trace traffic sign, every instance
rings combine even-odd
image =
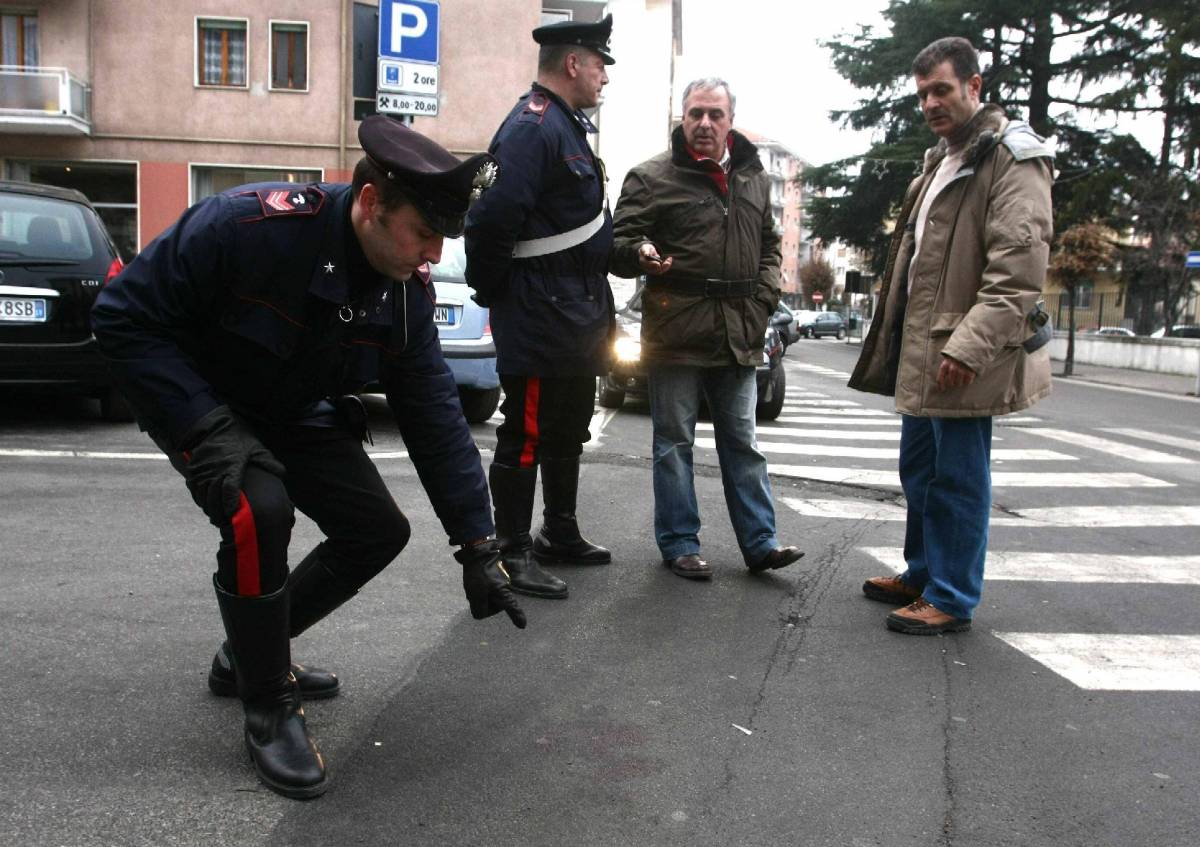
[[[438,112],[438,98],[434,96],[428,96],[409,94],[395,94],[387,92],[378,92],[377,97],[376,110],[381,113],[390,114],[402,114],[426,116],[436,116]]]
[[[438,88],[438,81],[440,66],[420,63],[406,63],[384,58],[380,58],[379,62],[377,87],[379,92],[388,92],[437,96]]]
[[[379,7],[379,57],[428,64],[439,64],[439,22],[440,4],[435,0],[381,0]]]
[[[815,292],[810,296],[814,303],[818,303],[822,302],[824,298],[822,292]]]
[[[1187,255],[1185,263],[1185,268],[1200,268],[1200,251],[1190,251]]]

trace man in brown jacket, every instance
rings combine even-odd
[[[732,129],[735,100],[724,80],[710,78],[690,82],[683,94],[683,124],[673,132],[670,149],[629,171],[615,214],[611,272],[624,277],[649,276],[643,297],[642,356],[647,365],[653,430],[653,478],[656,540],[666,566],[682,578],[711,580],[712,569],[700,556],[700,522],[691,465],[695,426],[702,395],[711,412],[727,508],[747,567],[754,573],[784,567],[801,558],[802,551],[778,545],[766,462],[755,441],[756,365],[760,358],[766,325],[779,300],[780,238],[774,227],[767,179],[753,143]]]
[[[1051,392],[1049,356],[1037,321],[1052,232],[1051,193],[1053,151],[1024,123],[1008,120],[997,106],[980,104],[981,79],[976,51],[964,38],[942,38],[920,52],[912,65],[918,98],[929,127],[941,140],[926,153],[923,173],[909,186],[893,236],[876,315],[849,385],[856,389],[895,396],[897,411],[903,414],[899,471],[908,506],[904,554],[908,569],[902,575],[871,578],[862,587],[867,598],[902,606],[887,616],[887,628],[906,634],[932,634],[967,630],[981,595],[991,502],[990,459],[992,417],[1026,408]]]

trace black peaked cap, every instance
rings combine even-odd
[[[384,115],[372,115],[363,120],[358,131],[359,140],[367,157],[382,170],[416,207],[428,224],[442,235],[453,238],[462,236],[467,211],[472,201],[494,182],[499,172],[498,165],[493,157],[485,153],[461,160],[434,141],[394,119]]]
[[[586,23],[571,21],[565,21],[538,27],[531,32],[536,43],[544,46],[557,45],[579,45],[597,52],[608,66],[614,64],[615,60],[609,51],[609,44],[613,23],[613,16],[609,14],[596,23]]]

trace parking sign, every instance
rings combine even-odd
[[[437,64],[439,60],[439,20],[440,4],[435,0],[380,0],[379,43],[379,57],[422,63]]]

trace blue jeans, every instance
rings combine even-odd
[[[775,530],[775,516],[765,457],[758,451],[755,436],[755,410],[757,394],[754,368],[746,366],[705,367],[678,365],[656,365],[649,368],[649,390],[653,431],[653,480],[656,542],[664,559],[699,553],[700,519],[693,476],[693,445],[701,395],[706,399],[712,418],[726,504],[739,547],[747,561],[755,561],[778,546]]]
[[[900,577],[908,584],[923,591],[923,596],[939,610],[958,618],[970,619],[981,598],[991,502],[990,457],[992,418],[925,418],[904,415],[902,421],[899,474],[908,505],[904,552],[907,569]]]

